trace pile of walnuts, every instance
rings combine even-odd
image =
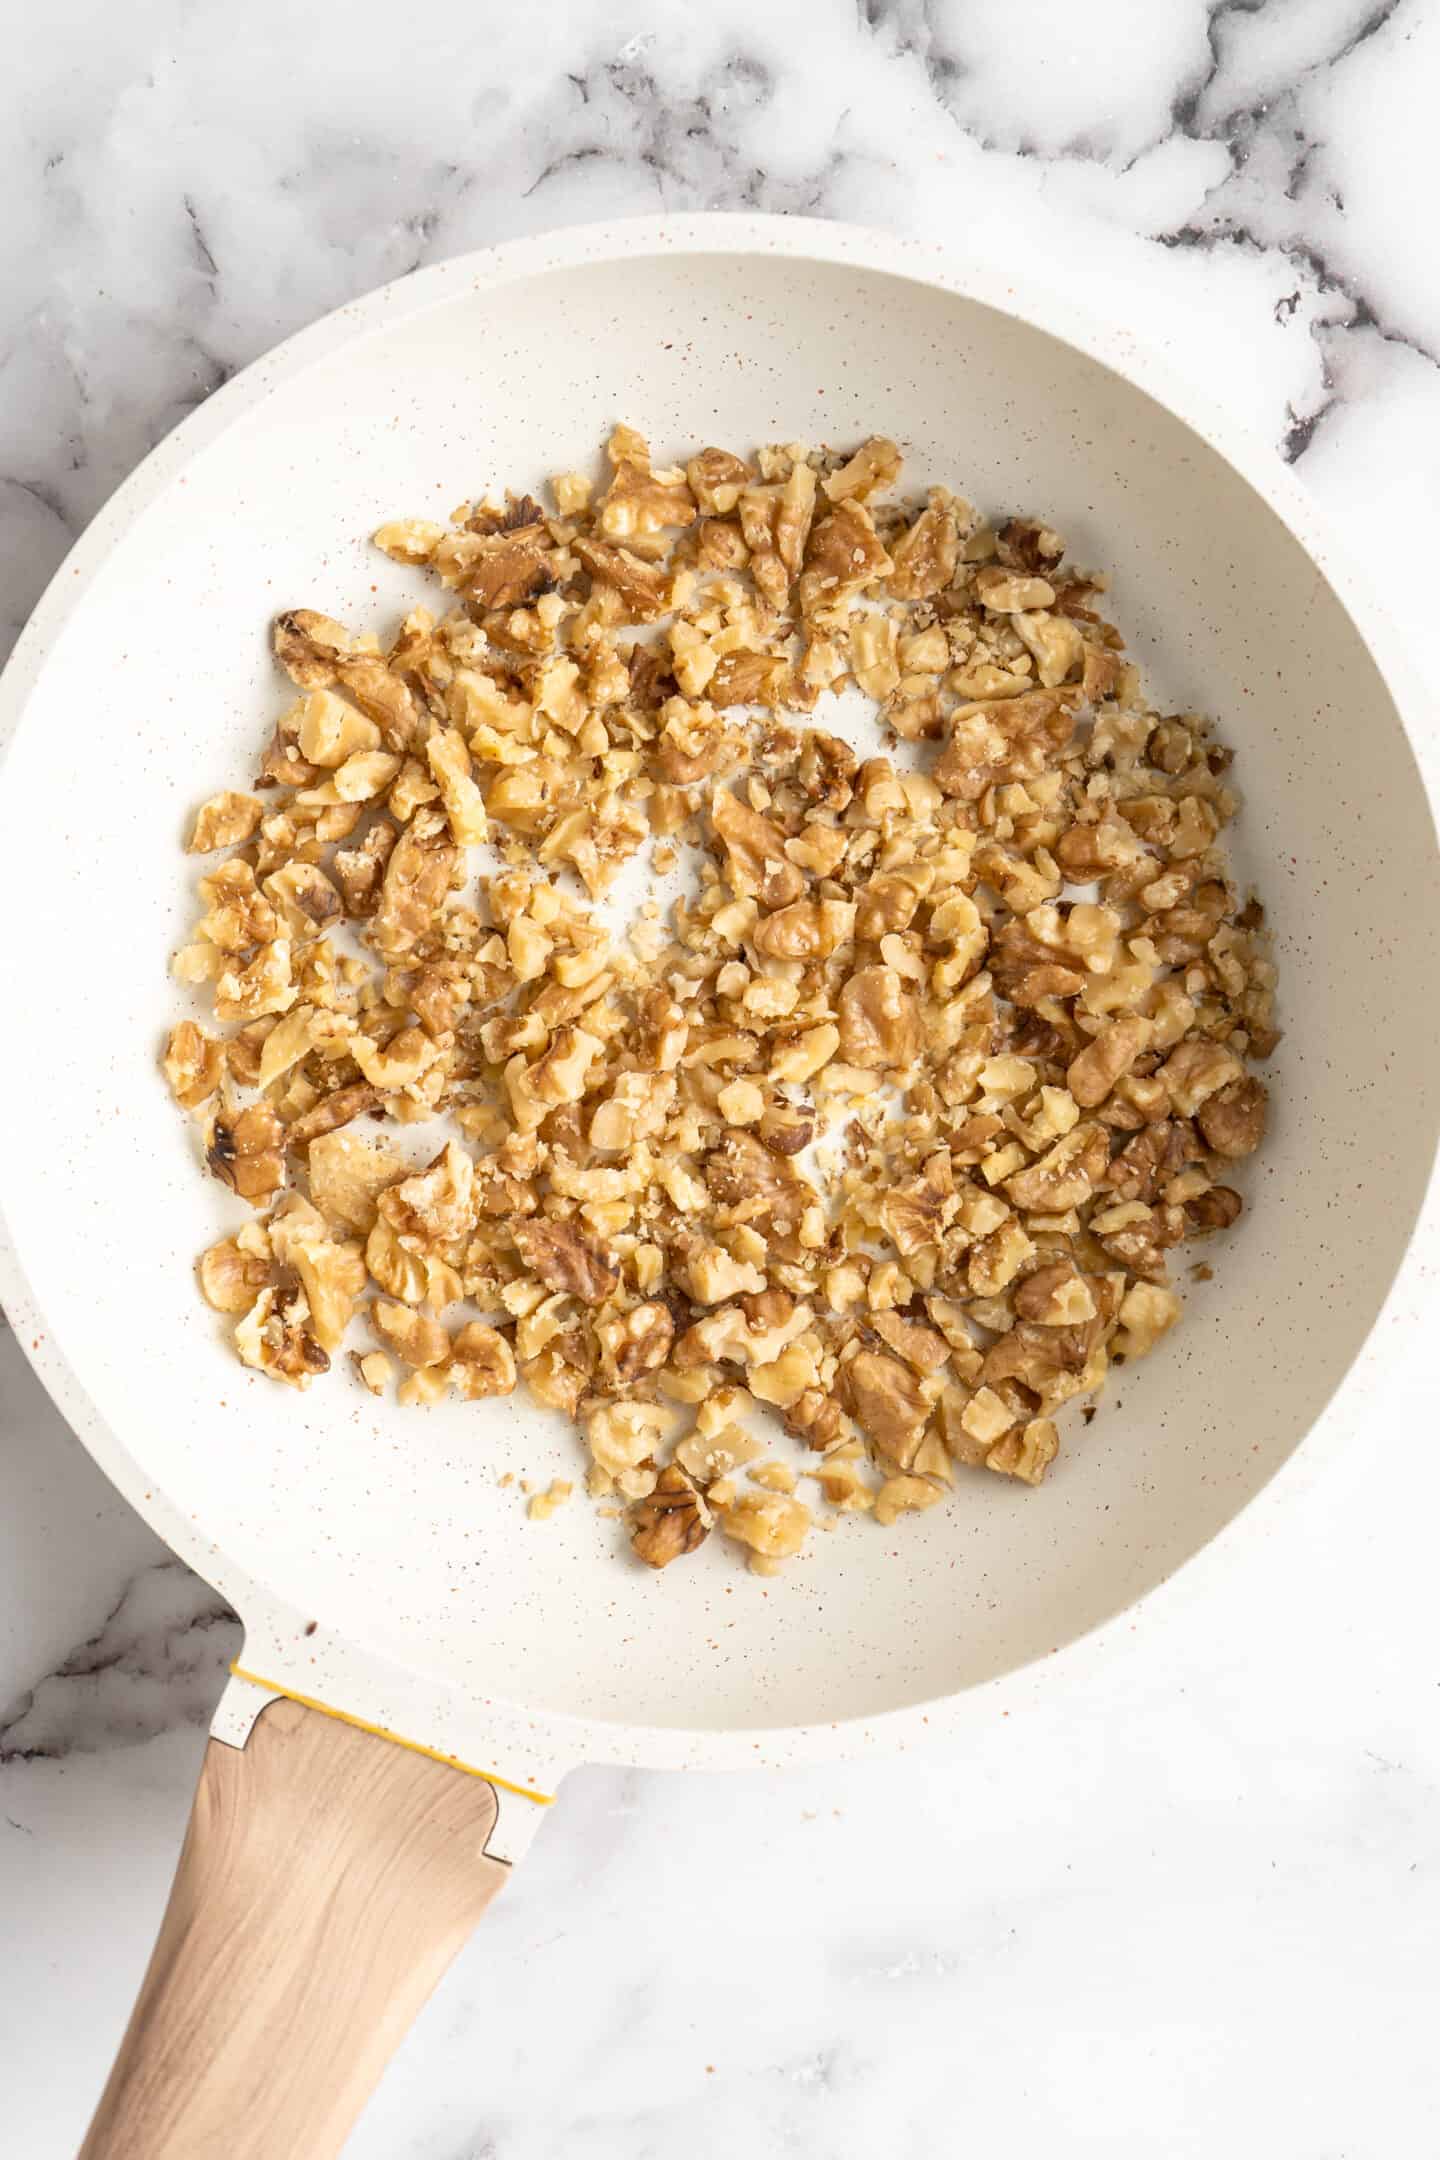
[[[1179,1316],[1170,1251],[1240,1216],[1231,1168],[1262,1140],[1267,1090],[1248,1068],[1278,1041],[1259,904],[1240,904],[1222,849],[1229,757],[1195,715],[1158,715],[1056,532],[1025,518],[993,526],[948,490],[896,501],[900,453],[878,437],[845,458],[791,444],[744,459],[713,448],[666,469],[622,426],[600,491],[576,472],[554,480],[552,511],[527,496],[461,507],[451,526],[404,520],[375,535],[386,553],[435,572],[449,612],[414,608],[387,643],[301,608],[276,619],[275,654],[300,693],[277,723],[252,786],[202,805],[190,847],[220,858],[199,880],[204,913],[173,971],[210,991],[223,1040],[192,1019],[172,1030],[163,1062],[177,1100],[202,1123],[207,1163],[256,1212],[200,1261],[200,1283],[247,1365],[302,1388],[333,1362],[358,1312],[370,1342],[350,1355],[363,1385],[411,1404],[528,1391],[583,1427],[593,1493],[626,1512],[635,1552],[656,1567],[695,1550],[716,1522],[765,1571],[846,1510],[886,1523],[941,1499],[958,1462],[1038,1483],[1058,1450],[1057,1411],[1151,1348]],[[615,935],[591,908],[640,849],[665,873],[689,847],[693,889],[666,914],[652,899]],[[808,718],[829,692],[860,690],[903,753],[865,759]],[[766,1456],[762,1410],[804,1445],[797,1460]]]

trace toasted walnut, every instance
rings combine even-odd
[[[230,1315],[249,1311],[269,1282],[272,1270],[269,1259],[244,1251],[234,1239],[225,1239],[208,1249],[197,1264],[202,1294],[214,1309]]]
[[[446,1244],[466,1234],[474,1217],[474,1163],[467,1151],[452,1139],[425,1169],[378,1192],[377,1211],[412,1249],[423,1250],[426,1246]]]
[[[829,475],[824,484],[826,496],[835,503],[851,498],[865,501],[870,495],[893,486],[900,475],[902,463],[900,452],[893,441],[879,436],[867,439],[850,459]]]
[[[349,1240],[335,1240],[324,1234],[303,1234],[289,1240],[286,1258],[299,1276],[310,1312],[309,1329],[321,1348],[331,1354],[339,1348],[368,1278],[362,1248]]]
[[[758,921],[753,933],[753,943],[759,952],[779,958],[804,959],[825,957],[847,942],[854,929],[855,903],[824,899],[795,901]]]
[[[462,735],[456,729],[440,729],[431,734],[426,744],[426,756],[444,803],[451,833],[455,841],[462,846],[475,845],[486,841],[489,831],[485,803],[478,785],[471,774],[469,753]]]
[[[1152,1022],[1140,1015],[1127,1015],[1105,1024],[1099,1032],[1071,1062],[1067,1072],[1067,1084],[1075,1102],[1083,1108],[1093,1108],[1105,1100],[1120,1077],[1127,1072],[1148,1045],[1152,1034]]]
[[[277,615],[273,628],[274,651],[281,665],[300,687],[313,690],[328,687],[335,679],[339,663],[355,651],[355,640],[342,625],[311,610],[299,609]]]
[[[1068,1260],[1039,1265],[1019,1283],[1013,1293],[1012,1302],[1017,1316],[1022,1320],[1052,1326],[1071,1326],[1085,1323],[1095,1317],[1096,1305],[1091,1287]]]
[[[1244,1070],[1238,1059],[1221,1045],[1202,1039],[1183,1041],[1171,1054],[1161,1069],[1160,1076],[1167,1088],[1173,1108],[1181,1117],[1191,1117],[1210,1096],[1241,1078]]]
[[[953,582],[958,558],[958,537],[953,511],[933,505],[922,512],[892,545],[893,568],[889,581],[889,592],[899,600],[922,600],[940,592]]]
[[[235,1031],[220,1041],[192,1020],[172,1031],[163,1066],[181,1106],[202,1112],[216,1171],[270,1212],[203,1256],[202,1292],[233,1317],[239,1356],[301,1387],[337,1352],[368,1283],[375,1325],[401,1356],[400,1404],[484,1399],[517,1386],[584,1423],[593,1496],[629,1508],[639,1553],[654,1566],[697,1543],[713,1510],[766,1574],[804,1538],[794,1473],[751,1427],[779,1417],[831,1507],[891,1525],[943,1498],[957,1463],[1038,1483],[1058,1444],[1054,1416],[1174,1323],[1169,1267],[1180,1240],[1236,1221],[1241,1199],[1215,1177],[1262,1138],[1266,1092],[1246,1071],[1279,1041],[1262,908],[1240,904],[1220,838],[1236,809],[1225,752],[1197,714],[1155,717],[1119,632],[1097,612],[1104,579],[1063,570],[1064,542],[1037,518],[987,524],[947,489],[901,507],[896,445],[877,435],[851,455],[774,442],[746,460],[712,447],[666,469],[626,425],[608,441],[609,485],[570,471],[553,479],[554,517],[524,492],[380,527],[376,544],[453,593],[448,613],[415,608],[385,641],[303,608],[276,618],[275,654],[301,692],[274,722],[253,793],[214,796],[196,821],[194,847],[240,850],[203,868],[200,919],[171,966]],[[669,907],[663,887],[613,939],[587,903],[650,841],[658,879],[699,854],[699,890]],[[865,759],[802,717],[845,687],[872,699],[898,751]],[[445,1124],[421,1170],[355,1123]],[[386,1392],[396,1369],[379,1349],[349,1359],[362,1386]],[[485,839],[499,860],[467,891],[466,848]],[[570,1488],[525,1492],[542,1518]],[[443,1327],[460,1302],[492,1318]]]
[[[513,608],[532,597],[549,579],[551,554],[549,533],[536,506],[527,500],[516,506],[518,522],[502,519],[499,531],[448,535],[438,544],[433,559],[445,583],[459,587],[474,607],[481,609]]]
[[[330,1358],[307,1328],[308,1309],[298,1285],[265,1288],[247,1314],[237,1324],[234,1339],[241,1362],[303,1391],[314,1378],[329,1369]]]
[[[1229,1228],[1238,1219],[1243,1210],[1243,1202],[1240,1194],[1230,1187],[1219,1184],[1184,1201],[1184,1211],[1189,1222],[1201,1231]]]
[[[358,754],[378,751],[382,745],[379,727],[351,704],[326,688],[313,691],[298,709],[297,738],[302,757],[317,767],[336,769]]]
[[[409,1026],[403,1028],[381,1045],[362,1033],[352,1036],[349,1045],[351,1053],[365,1080],[380,1091],[396,1091],[413,1087],[440,1056],[439,1047],[422,1027]]]
[[[997,565],[980,568],[974,575],[974,591],[982,606],[992,611],[1014,614],[1052,607],[1055,597],[1054,588],[1041,576],[1023,574]]]
[[[1080,1124],[1055,1144],[1037,1163],[1007,1179],[1005,1189],[1014,1206],[1053,1212],[1085,1205],[1108,1164],[1108,1149],[1103,1128],[1092,1124]]]
[[[449,1358],[452,1348],[447,1332],[440,1323],[417,1312],[411,1306],[396,1301],[376,1299],[369,1308],[370,1325],[380,1343],[411,1368],[439,1366]]]
[[[881,1450],[899,1462],[912,1447],[928,1413],[928,1400],[915,1374],[895,1358],[881,1353],[860,1351],[844,1369],[845,1404],[856,1421]]]
[[[458,1394],[466,1401],[513,1393],[517,1383],[516,1359],[510,1343],[496,1329],[481,1322],[470,1322],[459,1329],[454,1339],[448,1375]]]
[[[264,813],[264,807],[257,797],[228,790],[208,799],[197,812],[187,850],[192,853],[208,853],[241,845],[253,836]]]
[[[802,611],[806,614],[841,599],[875,579],[889,575],[894,565],[878,536],[870,515],[857,501],[845,500],[815,520],[810,532],[797,590]]]
[[[351,1132],[341,1130],[317,1136],[309,1147],[308,1166],[310,1193],[316,1205],[328,1219],[352,1230],[368,1234],[375,1221],[377,1196],[403,1176],[404,1164],[390,1151]]]
[[[976,1297],[995,1297],[1009,1285],[1034,1253],[1034,1245],[1014,1216],[1008,1216],[1004,1221],[972,1246],[967,1257],[967,1282]]]
[[[1197,1120],[1204,1139],[1214,1152],[1228,1159],[1239,1159],[1253,1153],[1263,1139],[1267,1120],[1268,1100],[1266,1087],[1252,1076],[1229,1083],[1207,1098],[1201,1105]]]
[[[445,535],[445,528],[432,522],[407,518],[383,524],[372,536],[374,544],[393,559],[410,564],[429,562]]]
[[[718,1303],[746,1292],[758,1292],[765,1288],[765,1277],[753,1263],[738,1260],[720,1246],[703,1246],[690,1255],[685,1270],[686,1287],[697,1302],[706,1305]]]
[[[869,1324],[884,1343],[923,1375],[936,1371],[949,1360],[949,1347],[944,1338],[933,1328],[892,1311],[874,1313]]]
[[[727,874],[733,890],[739,894],[756,896],[767,909],[781,909],[798,900],[807,883],[803,871],[788,858],[784,836],[776,827],[727,790],[717,789],[710,806],[711,817],[726,852]]]
[[[1086,649],[1078,627],[1064,616],[1042,609],[1014,615],[1014,628],[1034,659],[1036,676],[1043,687],[1056,687],[1083,670]]]
[[[1061,561],[1065,553],[1065,541],[1052,529],[1032,519],[1011,518],[1001,526],[996,537],[996,553],[1000,562],[1010,569],[1048,575]]]
[[[286,1127],[285,1137],[288,1147],[304,1147],[323,1135],[339,1130],[361,1115],[375,1110],[381,1102],[381,1090],[373,1084],[357,1083],[336,1090],[293,1118]]]
[[[914,996],[906,987],[903,978],[891,967],[880,965],[859,969],[846,980],[838,1002],[840,1054],[850,1063],[864,1068],[906,1066],[914,1060],[920,1049],[920,1019]]]
[[[582,1028],[562,1027],[556,1031],[543,1055],[529,1065],[521,1052],[506,1067],[505,1080],[518,1126],[526,1132],[541,1124],[548,1111],[581,1099],[590,1068],[601,1048],[599,1040]]]
[[[713,516],[725,517],[734,510],[743,489],[749,485],[753,477],[749,467],[737,457],[720,449],[707,448],[691,459],[686,467],[686,478],[692,494],[702,510]]]
[[[1034,1485],[1041,1483],[1049,1465],[1057,1456],[1059,1443],[1056,1426],[1050,1418],[1038,1418],[1017,1427],[990,1449],[985,1459],[990,1469]]]
[[[1119,1310],[1120,1327],[1114,1339],[1114,1348],[1126,1357],[1132,1359],[1147,1355],[1157,1341],[1179,1319],[1181,1308],[1179,1297],[1166,1287],[1145,1282],[1135,1282],[1125,1295]]]
[[[282,937],[265,944],[245,966],[223,969],[215,980],[214,1003],[217,1018],[225,1022],[250,1021],[266,1015],[285,1013],[295,1002],[298,992],[291,974],[291,940]]]
[[[660,1472],[653,1492],[634,1507],[631,1519],[631,1543],[637,1557],[653,1568],[660,1568],[698,1548],[708,1534],[714,1518],[697,1487],[681,1468],[672,1463]]]
[[[186,1109],[197,1108],[214,1094],[224,1068],[224,1047],[195,1022],[186,1021],[178,1024],[169,1035],[162,1063],[164,1073],[177,1102]]]
[[[363,841],[355,848],[337,850],[333,864],[334,880],[341,894],[346,915],[361,917],[373,915],[379,905],[386,867],[398,836],[397,828],[383,820],[371,826]]]
[[[613,1333],[607,1344],[617,1380],[626,1384],[665,1365],[674,1337],[674,1322],[668,1307],[657,1300],[639,1304],[621,1319],[613,1323]]]
[[[263,880],[263,890],[294,941],[299,942],[313,938],[339,921],[344,913],[343,902],[335,887],[316,865],[294,861],[268,876]]]
[[[904,1513],[923,1511],[939,1503],[945,1496],[945,1485],[930,1477],[903,1472],[886,1479],[873,1499],[873,1519],[882,1527],[889,1527]]]
[[[212,1172],[241,1197],[253,1202],[267,1198],[284,1183],[283,1127],[269,1105],[255,1105],[234,1115],[219,1112],[211,1121],[205,1157]]]
[[[378,1216],[366,1241],[365,1253],[366,1265],[377,1283],[392,1298],[414,1304],[425,1298],[429,1287],[429,1275],[425,1259],[402,1244],[398,1234],[384,1218]]]
[[[549,1289],[563,1291],[588,1306],[600,1305],[617,1289],[619,1271],[598,1247],[569,1224],[537,1218],[513,1225],[515,1241],[524,1262]]]
[[[641,1466],[654,1454],[670,1422],[671,1414],[663,1406],[624,1400],[592,1411],[586,1422],[586,1438],[595,1462],[616,1478]]]
[[[740,1494],[720,1511],[720,1524],[726,1535],[742,1543],[763,1559],[783,1559],[800,1552],[813,1518],[804,1503],[787,1495],[759,1491]]]
[[[372,1351],[367,1353],[351,1352],[351,1359],[358,1378],[370,1393],[377,1397],[383,1397],[394,1378],[394,1368],[389,1359],[382,1351]]]
[[[653,621],[664,609],[669,598],[669,577],[663,569],[645,561],[625,547],[612,545],[602,541],[580,538],[574,544],[575,554],[599,585],[611,589],[639,622]]]
[[[790,679],[790,672],[785,659],[754,652],[737,651],[721,657],[706,683],[706,693],[712,703],[720,708],[751,704],[775,706],[783,702]]]
[[[914,919],[921,901],[921,891],[913,877],[900,873],[877,875],[861,889],[858,896],[854,929],[857,940],[876,942],[884,935],[905,930]]]
[[[371,933],[377,951],[395,959],[409,953],[429,930],[433,918],[448,893],[461,859],[444,820],[422,813],[413,817],[388,856]]]

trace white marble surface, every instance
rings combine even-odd
[[[705,11],[654,0],[399,16],[374,1],[236,10],[209,0],[55,0],[9,39],[0,99],[0,623],[16,629],[71,539],[152,442],[237,367],[328,307],[418,263],[546,225],[633,211],[725,206],[840,216],[922,233],[1083,290],[1092,310],[1123,314],[1266,434],[1373,559],[1423,563],[1440,496],[1440,276],[1430,138],[1440,74],[1440,12],[1410,0],[722,0]],[[1408,2160],[1440,2150],[1440,2062],[1432,2042],[1440,1881],[1440,1596],[1432,1552],[1440,1489],[1435,1380],[1379,1359],[1351,1446],[1211,1602],[1148,1609],[1112,1657],[1042,1713],[997,1719],[968,1756],[744,1780],[583,1773],[400,2054],[352,2141],[357,2160],[730,2160],[735,2153],[819,2160],[983,2150],[1127,2160]],[[0,2143],[17,2160],[61,2160],[76,2144],[128,2008],[162,1902],[234,1624],[112,1495],[4,1338],[0,1366]],[[1440,1253],[1431,1241],[1410,1296],[1440,1312]],[[1428,629],[1429,595],[1400,568],[1397,596]]]

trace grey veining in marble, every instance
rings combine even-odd
[[[1440,75],[1440,11],[1419,0],[819,0],[637,1],[401,14],[374,1],[224,8],[215,0],[53,0],[40,16],[11,7],[0,115],[0,635],[8,645],[74,536],[155,441],[242,365],[321,313],[382,281],[462,250],[577,219],[710,207],[840,217],[914,233],[1046,279],[1132,324],[1289,459],[1357,544],[1423,584],[1440,490],[1440,272],[1431,148]],[[974,1757],[746,1780],[583,1773],[394,2064],[353,2141],[357,2160],[731,2160],[736,2152],[826,2160],[977,2149],[1115,2160],[1419,2160],[1440,2148],[1440,2078],[1433,2052],[1434,1947],[1440,1916],[1440,1630],[1431,1528],[1440,1504],[1436,1384],[1414,1371],[1389,1373],[1347,1460],[1296,1506],[1268,1571],[1199,1623],[1151,1625],[1061,1712],[996,1727]],[[235,1629],[219,1600],[167,1556],[100,1478],[0,1332],[0,2141],[21,2160],[73,2152],[143,1967]]]

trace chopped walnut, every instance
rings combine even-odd
[[[939,1503],[945,1496],[945,1486],[932,1477],[903,1472],[886,1479],[873,1499],[873,1518],[880,1527],[890,1527],[902,1514],[922,1511]]]
[[[358,1376],[368,1392],[377,1397],[383,1397],[394,1378],[394,1369],[388,1357],[381,1351],[363,1353],[350,1353]]]
[[[317,1136],[308,1148],[308,1174],[311,1197],[323,1214],[342,1227],[366,1234],[375,1225],[377,1197],[403,1176],[403,1162],[390,1151],[346,1130],[338,1130]]]
[[[283,1126],[269,1105],[257,1104],[232,1117],[226,1112],[217,1113],[211,1121],[205,1156],[211,1171],[242,1198],[254,1202],[267,1198],[284,1183]]]
[[[514,1225],[514,1236],[521,1255],[536,1277],[550,1289],[567,1293],[586,1306],[603,1305],[618,1285],[618,1271],[597,1245],[568,1224],[538,1218]]]
[[[1038,1485],[1058,1452],[1058,1435],[1054,1420],[1038,1417],[1014,1429],[988,1451],[985,1460],[990,1469],[1019,1479],[1031,1485]]]
[[[224,1046],[196,1023],[185,1020],[173,1028],[168,1039],[163,1059],[163,1069],[176,1101],[187,1110],[197,1108],[215,1094],[224,1068]]]
[[[315,1377],[329,1369],[330,1358],[307,1327],[308,1309],[298,1283],[265,1288],[235,1328],[234,1340],[241,1362],[303,1391]]]
[[[1100,1031],[1072,1061],[1067,1072],[1067,1085],[1075,1101],[1083,1109],[1095,1108],[1106,1098],[1122,1075],[1128,1071],[1148,1045],[1152,1032],[1151,1022],[1142,1015],[1125,1015],[1103,1025]]]
[[[480,1322],[469,1322],[459,1329],[453,1342],[448,1375],[458,1394],[465,1400],[477,1400],[512,1393],[517,1384],[517,1369],[513,1348],[507,1339],[493,1327]]]
[[[831,1529],[844,1513],[890,1525],[941,1502],[959,1465],[1038,1484],[1059,1447],[1058,1417],[1176,1323],[1176,1246],[1239,1220],[1243,1195],[1219,1178],[1263,1141],[1267,1091],[1248,1069],[1280,1041],[1263,908],[1240,900],[1225,860],[1231,761],[1198,714],[1158,714],[1100,605],[1104,578],[1067,567],[1059,534],[1029,516],[990,524],[948,489],[903,495],[898,447],[878,434],[847,454],[773,442],[746,459],[712,446],[668,467],[624,424],[608,441],[608,484],[568,471],[551,480],[553,516],[525,492],[380,526],[377,547],[432,574],[446,600],[374,635],[300,607],[275,618],[274,653],[294,689],[268,724],[252,793],[226,789],[203,804],[189,839],[201,865],[198,922],[171,965],[226,1031],[180,1020],[161,1057],[178,1104],[204,1118],[210,1167],[267,1212],[203,1254],[199,1282],[250,1367],[302,1387],[338,1357],[368,1390],[406,1407],[526,1393],[583,1426],[592,1496],[628,1520],[637,1555],[654,1567],[695,1549],[715,1519],[766,1574],[800,1549],[809,1524],[792,1465],[770,1453],[775,1421],[806,1450]],[[694,866],[684,898],[648,897],[626,935],[611,937],[590,906],[650,841],[655,876]],[[865,759],[809,717],[837,691],[870,698],[892,751]],[[343,1352],[360,1304],[384,1349]],[[396,1130],[442,1127],[418,1170]],[[570,1489],[562,1478],[526,1495],[543,1518]]]
[[[197,812],[188,846],[190,853],[208,853],[241,845],[254,835],[264,813],[264,807],[259,799],[249,794],[227,791],[207,799]]]
[[[974,589],[982,605],[990,611],[1017,614],[1051,607],[1055,598],[1054,588],[1041,576],[1023,574],[997,565],[982,568],[975,573]]]
[[[450,1357],[451,1347],[449,1336],[440,1323],[415,1311],[408,1305],[392,1300],[376,1300],[369,1308],[370,1325],[380,1343],[410,1368],[439,1366]]]
[[[880,1353],[860,1351],[845,1368],[846,1406],[860,1427],[883,1453],[900,1461],[912,1447],[928,1413],[928,1400],[916,1375],[897,1359]]]
[[[726,1535],[742,1543],[763,1559],[781,1559],[799,1553],[812,1522],[811,1511],[804,1503],[788,1495],[754,1491],[740,1494],[720,1509],[720,1524]]]
[[[225,1239],[212,1246],[200,1257],[198,1272],[202,1292],[207,1302],[217,1311],[235,1314],[249,1311],[270,1280],[272,1271],[270,1259],[243,1250],[235,1239]]]
[[[1180,1116],[1191,1117],[1209,1097],[1241,1078],[1244,1070],[1238,1058],[1222,1046],[1202,1038],[1181,1042],[1159,1071],[1175,1110]]]
[[[1136,1280],[1125,1295],[1119,1310],[1120,1327],[1115,1337],[1115,1349],[1128,1358],[1137,1358],[1148,1354],[1158,1340],[1179,1318],[1181,1308],[1178,1296],[1166,1287]]]
[[[1254,1152],[1263,1138],[1267,1119],[1268,1099],[1264,1085],[1250,1076],[1228,1083],[1207,1097],[1200,1107],[1197,1122],[1208,1145],[1218,1154],[1228,1159],[1240,1159]]]
[[[679,1466],[672,1463],[659,1473],[653,1492],[634,1506],[631,1518],[631,1544],[638,1558],[657,1569],[697,1549],[709,1533],[713,1517],[698,1488]]]
[[[885,965],[858,969],[845,983],[839,998],[839,1047],[845,1060],[862,1068],[908,1066],[918,1054],[921,1037],[920,1019],[914,996],[896,970]]]

